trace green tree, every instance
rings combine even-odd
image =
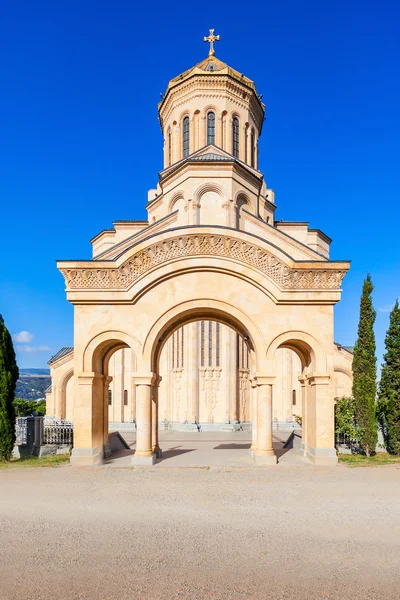
[[[390,316],[389,328],[387,331],[385,341],[386,352],[384,356],[378,398],[378,406],[388,451],[395,454],[400,455],[400,310],[399,303],[397,300]]]
[[[373,285],[369,273],[364,281],[360,304],[360,313],[358,329],[358,337],[354,348],[353,367],[353,394],[355,405],[355,412],[361,448],[368,457],[374,452],[377,444],[376,381],[376,358],[375,353],[376,349],[374,331],[374,325],[376,313],[373,307],[372,298]]]
[[[20,398],[16,398],[14,401],[15,412],[17,416],[28,416],[34,413],[44,416],[46,413],[46,405],[45,400],[36,401],[34,400],[27,400]]]
[[[0,460],[7,461],[11,458],[15,441],[15,412],[13,404],[16,384],[19,376],[19,371],[16,361],[15,354],[11,337],[4,323],[2,316],[0,314]]]
[[[343,435],[348,437],[352,440],[358,439],[358,432],[355,420],[355,407],[354,398],[344,396],[336,399],[335,412],[335,431],[336,439]]]

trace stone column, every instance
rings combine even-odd
[[[239,132],[239,159],[245,162],[246,158],[246,146],[245,148],[246,142],[246,127],[240,124],[239,127],[240,127]]]
[[[159,415],[158,404],[158,395],[159,385],[161,381],[161,377],[157,377],[152,388],[152,450],[156,457],[157,458],[161,458],[162,454],[162,451],[159,445],[158,428]]]
[[[199,322],[189,323],[189,338],[190,342],[189,351],[189,378],[190,384],[191,406],[191,415],[192,423],[199,423],[199,361]]]
[[[113,379],[111,376],[104,376],[103,379],[103,434],[104,454],[104,458],[108,458],[111,454],[111,450],[108,441],[108,428],[109,424],[108,419],[108,394],[109,386]]]
[[[258,389],[256,380],[252,379],[251,382],[251,410],[252,436],[252,440],[250,450],[250,454],[253,456],[257,446],[257,403]]]
[[[316,464],[327,465],[333,465],[338,463],[337,455],[335,447],[334,422],[334,395],[330,380],[329,374],[310,374],[308,378],[310,386],[307,392],[306,427],[307,452],[306,456],[312,462]]]
[[[275,455],[272,444],[272,383],[275,377],[257,377],[258,390],[257,394],[258,396],[257,406],[258,404],[257,415],[257,444],[255,452],[255,463],[260,464],[273,465],[277,464],[277,458]]]
[[[199,121],[199,138],[200,148],[202,148],[207,145],[206,144],[206,139],[207,141],[206,134],[206,117],[204,116],[200,116]]]
[[[151,388],[155,381],[155,377],[154,373],[146,374],[135,373],[136,393],[136,413],[137,423],[136,450],[132,460],[132,465],[152,465],[155,461],[155,456],[152,449],[152,411]]]
[[[306,376],[301,376],[298,378],[301,385],[301,406],[302,428],[302,433],[301,452],[306,456],[308,448],[307,437],[307,395],[308,381]]]
[[[251,140],[252,138],[251,133],[251,129],[249,126],[247,133],[247,164],[250,165],[251,165]]]
[[[103,378],[103,374],[92,372],[77,373],[77,380],[75,404],[74,409],[74,445],[71,456],[71,464],[82,466],[89,466],[101,464],[103,457],[104,413]]]
[[[225,149],[228,153],[232,155],[233,153],[233,140],[232,123],[232,119],[230,118],[226,118],[226,145]]]

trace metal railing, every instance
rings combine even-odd
[[[43,427],[42,445],[73,445],[73,426],[72,421],[60,420],[49,423],[45,421]]]
[[[16,420],[15,430],[16,432],[16,445],[23,446],[27,446],[28,430],[27,421],[27,417],[17,417]]]

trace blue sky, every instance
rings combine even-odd
[[[164,2],[136,3],[126,0],[17,1],[3,4],[0,19],[0,183],[2,248],[0,282],[0,310],[11,333],[22,334],[15,340],[20,367],[43,367],[60,346],[73,344],[73,310],[65,298],[63,278],[55,267],[55,259],[90,258],[90,238],[119,219],[144,219],[147,190],[155,187],[162,164],[162,139],[157,116],[157,103],[169,80],[208,55],[203,39],[211,26],[222,39],[216,46],[216,55],[254,80],[267,108],[267,117],[260,142],[260,168],[276,195],[277,219],[306,220],[332,237],[331,258],[352,260],[352,267],[344,282],[342,299],[335,309],[335,339],[351,346],[356,338],[360,292],[365,274],[370,271],[375,286],[376,336],[380,363],[390,307],[400,295],[399,191],[400,90],[399,5],[394,2],[273,2],[199,4],[179,1],[169,5]]]

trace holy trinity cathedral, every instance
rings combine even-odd
[[[118,221],[92,239],[93,257],[86,261],[59,261],[58,266],[65,278],[68,300],[74,304],[74,348],[62,348],[50,361],[52,385],[47,394],[47,414],[73,420],[75,445],[72,458],[80,464],[96,464],[107,451],[108,428],[137,427],[136,459],[152,459],[158,448],[158,425],[179,429],[231,429],[251,424],[254,456],[272,458],[271,431],[274,424],[292,423],[296,416],[303,416],[303,450],[313,461],[333,459],[333,398],[351,393],[351,349],[333,343],[333,306],[340,298],[340,284],[350,264],[329,260],[329,237],[306,222],[276,221],[274,195],[259,169],[258,141],[264,124],[265,107],[253,81],[215,57],[213,43],[219,39],[210,29],[208,57],[170,81],[157,109],[164,139],[164,166],[156,188],[148,191],[147,221]]]

